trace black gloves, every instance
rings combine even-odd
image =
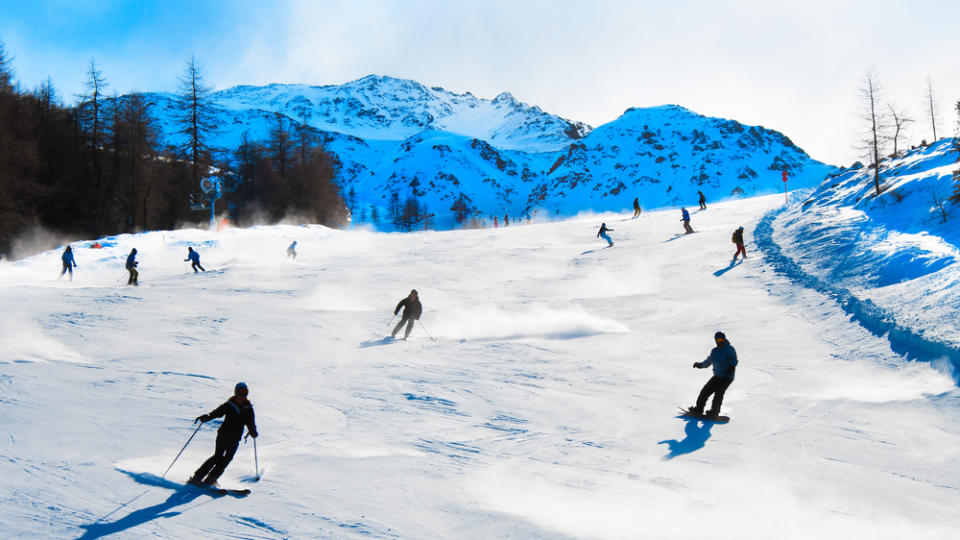
[[[693,365],[694,368],[702,368],[702,366],[700,362],[695,362]]]
[[[202,423],[209,421],[209,419],[208,415],[204,414],[204,415],[199,416],[195,419],[194,423],[195,425],[198,421]]]

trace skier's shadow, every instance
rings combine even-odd
[[[718,270],[714,272],[714,276],[719,277],[723,275],[730,270],[744,261],[740,260],[732,260],[727,267]]]
[[[679,417],[685,420],[686,424],[684,429],[685,433],[685,438],[681,440],[674,439],[670,440],[659,441],[658,444],[667,444],[670,452],[663,458],[669,460],[682,455],[691,453],[704,447],[711,434],[710,432],[715,422],[697,420],[693,418]]]
[[[173,511],[174,508],[185,505],[204,495],[215,497],[219,495],[193,487],[162,479],[148,473],[135,473],[121,470],[139,483],[153,486],[169,488],[175,490],[164,502],[134,511],[113,522],[102,522],[98,520],[90,525],[80,525],[86,532],[77,540],[95,539],[127,530],[160,518],[167,518],[179,515],[181,511]],[[132,500],[119,507],[121,508],[132,502]]]

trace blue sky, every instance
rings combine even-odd
[[[390,75],[491,99],[504,90],[547,111],[596,126],[616,119],[626,108],[676,103],[705,114],[781,130],[818,160],[845,165],[857,158],[855,149],[857,90],[867,68],[874,65],[890,100],[916,118],[910,142],[931,137],[923,102],[928,75],[941,102],[938,135],[956,132],[957,117],[951,104],[960,99],[960,75],[955,56],[960,49],[960,2],[939,0],[924,3],[922,9],[894,0],[777,2],[740,0],[659,2],[604,0],[453,1],[449,0],[120,1],[0,0],[0,34],[21,85],[31,89],[49,76],[67,103],[80,93],[90,60],[94,58],[114,91],[173,91],[187,59],[194,53],[205,71],[207,83],[218,90],[239,84],[297,83],[338,84],[370,74]]]

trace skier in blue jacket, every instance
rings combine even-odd
[[[193,250],[192,247],[188,247],[188,258],[183,261],[192,261],[192,267],[195,273],[197,273],[197,268],[205,272],[205,270],[200,264],[199,257],[199,253]]]
[[[73,268],[77,266],[74,257],[71,246],[68,245],[63,253],[61,257],[62,263],[62,271],[58,279],[62,278],[64,274],[69,271],[70,281],[72,281],[73,275]]]
[[[712,408],[705,413],[707,417],[718,417],[725,392],[735,378],[735,369],[738,363],[736,352],[732,345],[727,341],[724,333],[718,330],[715,334],[716,346],[704,361],[694,363],[692,367],[701,369],[713,366],[713,375],[705,385],[698,396],[696,405],[689,409],[689,413],[698,416],[703,415],[706,402],[710,395],[713,393]]]
[[[690,224],[690,217],[689,213],[686,208],[681,208],[683,225],[685,230],[685,234],[689,234],[695,232],[692,228]]]

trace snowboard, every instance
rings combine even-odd
[[[681,417],[690,418],[713,422],[718,423],[728,423],[731,419],[727,416],[722,415],[715,417],[709,417],[703,414],[697,415],[690,412],[690,410],[682,407],[678,407],[681,412]]]
[[[206,485],[200,485],[187,482],[187,485],[190,486],[219,495],[245,496],[250,494],[252,490],[246,489],[229,489]]]

